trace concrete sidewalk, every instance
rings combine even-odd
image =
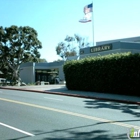
[[[56,94],[60,95],[71,96],[85,98],[96,99],[101,100],[112,101],[124,103],[135,104],[140,105],[140,97],[134,96],[130,96],[114,94],[104,93],[91,92],[81,91],[68,90],[65,85],[45,85],[41,86],[40,85],[36,86],[19,86],[21,87],[15,86],[1,86],[0,88],[3,89],[18,90],[25,91],[38,92],[52,94]]]

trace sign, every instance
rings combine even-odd
[[[127,137],[128,135],[128,139],[130,139],[130,140],[134,138],[140,138],[140,129],[138,130],[133,129],[135,128],[131,128],[128,130]]]
[[[95,47],[91,47],[90,49],[90,53],[94,53],[99,52],[110,50],[112,49],[112,44],[107,44],[109,45],[103,45]]]

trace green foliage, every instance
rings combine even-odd
[[[43,58],[39,58],[38,62],[46,63],[47,61],[47,60]]]
[[[140,54],[123,53],[121,54],[114,54],[105,56],[91,57],[79,60],[75,60],[66,62],[63,69],[64,69],[65,77],[66,81],[66,85],[68,89],[77,90],[81,90],[99,92],[117,93],[139,95],[140,97]]]
[[[80,48],[89,46],[89,43],[87,43],[86,38],[80,36],[76,34],[74,34],[74,37],[70,36],[66,36],[66,38],[64,39],[65,40],[59,43],[58,44],[56,47],[56,51],[57,55],[58,55],[65,60],[68,58],[66,57],[79,55],[79,50]]]
[[[38,62],[39,57],[40,59],[40,54],[38,50],[42,48],[41,42],[37,39],[38,34],[37,34],[36,30],[28,26],[22,27],[18,27],[14,25],[10,27],[5,27],[5,28],[1,26],[0,29],[0,68],[2,72],[6,75],[6,78],[9,74],[11,76],[13,80],[19,80],[19,74],[20,66],[22,63],[29,62]]]
[[[76,50],[74,49],[76,48],[72,48],[69,43],[68,45],[66,42],[62,42],[58,43],[58,44],[56,48],[56,52],[58,56],[59,55],[63,60],[66,60],[68,56],[76,56],[77,54]]]
[[[60,59],[56,59],[58,60],[54,60],[53,62],[59,62],[64,61]]]
[[[27,86],[33,86],[37,84],[34,83],[28,83]]]

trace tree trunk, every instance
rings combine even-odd
[[[13,79],[15,83],[16,81],[16,85],[20,86],[21,84],[21,80],[19,76],[19,70],[18,69],[14,69],[13,72]]]
[[[16,82],[16,85],[19,85],[20,86],[21,83],[21,80],[19,76],[19,69],[20,69],[20,65],[17,65],[16,67],[13,66],[9,63],[9,61],[8,61],[8,57],[6,57],[6,60],[8,65],[10,69],[11,68],[12,71],[13,71],[12,80],[13,80],[13,82]],[[18,84],[17,84],[18,83]]]

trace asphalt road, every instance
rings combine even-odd
[[[129,128],[133,127],[138,130],[140,127],[140,106],[111,102],[104,101],[79,98],[47,94],[28,92],[9,90],[0,90],[0,140],[71,140],[69,139],[78,140],[113,140],[117,140],[128,139],[127,134]]]

